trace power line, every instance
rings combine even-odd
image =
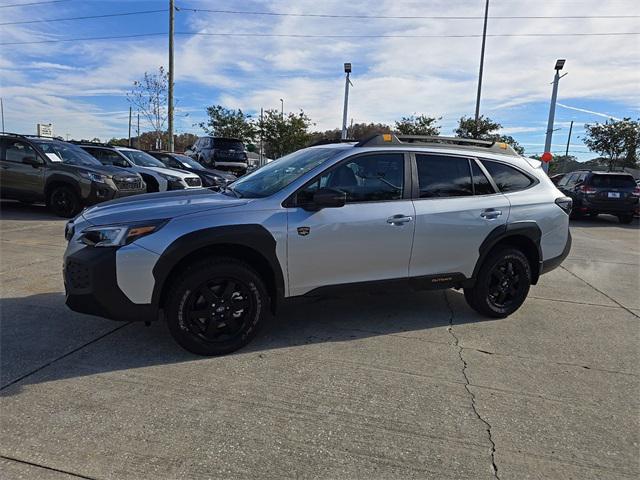
[[[114,17],[129,16],[136,15],[158,13],[164,13],[168,11],[165,9],[160,9],[158,10],[148,10],[144,11],[128,12],[109,14],[86,16],[59,18],[36,20],[31,20],[11,22],[0,23],[0,26],[41,23],[65,21],[70,21]]]
[[[321,34],[317,35],[309,34],[284,34],[250,33],[217,32],[213,33],[198,32],[175,32],[176,35],[182,35],[222,37],[263,37],[286,38],[478,38],[482,36],[481,34],[449,34],[417,35],[403,35],[365,34],[361,35],[337,34]],[[54,39],[18,42],[6,42],[0,43],[0,46],[59,43],[66,42],[132,38],[158,36],[166,36],[167,32],[160,32],[156,33],[148,33],[113,36],[87,37],[63,39]],[[530,33],[508,34],[487,34],[487,37],[556,37],[579,36],[629,36],[640,35],[640,32],[602,32],[598,33]]]
[[[59,3],[64,2],[70,0],[47,0],[49,1],[44,1],[27,3],[15,4],[5,5],[1,5],[0,8],[19,7],[26,6],[39,5],[46,4]]]
[[[252,11],[225,10],[215,9],[203,9],[176,7],[177,11],[187,11],[196,13],[201,12],[209,13],[232,14],[267,16],[306,17],[313,18],[340,18],[363,19],[432,19],[455,20],[461,20],[484,19],[484,16],[422,16],[418,15],[402,16],[346,14],[319,14]],[[488,18],[495,19],[609,19],[632,18],[640,18],[640,15],[572,15],[568,16],[492,16]]]

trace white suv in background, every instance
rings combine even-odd
[[[508,144],[441,137],[398,137],[386,133],[361,142],[317,146],[294,152],[250,173],[218,193],[205,189],[127,198],[92,207],[67,224],[64,271],[67,305],[77,311],[120,320],[154,320],[164,316],[176,341],[191,352],[208,355],[229,353],[245,345],[285,298],[367,290],[461,288],[470,306],[485,317],[505,317],[517,310],[540,275],[558,266],[570,250],[569,215],[572,202],[553,185],[538,161],[521,157]]]
[[[126,147],[118,147],[96,144],[84,143],[79,146],[99,160],[102,164],[128,168],[142,176],[147,186],[147,192],[202,188],[202,182],[199,176],[192,173],[180,170],[167,168],[162,162],[143,151]]]

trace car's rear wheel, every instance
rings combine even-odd
[[[252,268],[240,261],[230,258],[212,258],[193,264],[182,272],[172,285],[166,307],[165,313],[169,329],[174,339],[185,349],[195,354],[210,356],[227,354],[237,350],[249,343],[269,315],[269,298],[264,282]]]
[[[632,214],[628,214],[626,215],[619,215],[618,218],[620,223],[625,224],[630,224],[633,220],[633,216]]]
[[[485,316],[497,318],[503,318],[513,313],[522,305],[528,294],[532,279],[531,267],[527,258],[519,249],[504,247],[492,252],[483,263],[473,287],[464,289],[465,298],[470,306],[479,313]]]
[[[47,200],[47,205],[52,212],[60,217],[69,218],[73,217],[80,212],[82,206],[79,198],[75,191],[69,186],[62,185],[53,188],[50,193]]]

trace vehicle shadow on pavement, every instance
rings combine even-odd
[[[36,203],[32,204],[28,204],[15,201],[3,201],[0,202],[0,217],[4,220],[32,221],[53,220],[66,220],[55,215],[48,210],[45,205]]]
[[[60,293],[48,293],[0,300],[0,314],[2,318],[2,334],[0,338],[0,370],[2,374],[0,396],[18,395],[24,386],[90,375],[190,362],[246,361],[250,357],[261,357],[269,352],[328,342],[350,342],[370,337],[400,334],[428,342],[448,343],[452,340],[447,331],[452,313],[450,302],[456,312],[456,324],[482,321],[481,317],[467,307],[461,294],[454,292],[447,294],[448,302],[442,290],[393,294],[360,295],[347,298],[305,299],[288,302],[248,346],[226,357],[201,357],[185,351],[173,341],[164,322],[156,322],[148,327],[141,323],[119,323],[71,312],[64,305],[64,296]]]

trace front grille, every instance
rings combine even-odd
[[[65,269],[65,277],[71,287],[75,289],[85,289],[91,287],[91,282],[89,269],[84,264],[69,260],[66,264]]]
[[[129,178],[125,179],[114,179],[114,182],[118,190],[138,190],[142,188],[142,182],[140,178]]]
[[[188,186],[193,187],[198,187],[202,186],[201,178],[197,177],[188,177],[184,179]]]

